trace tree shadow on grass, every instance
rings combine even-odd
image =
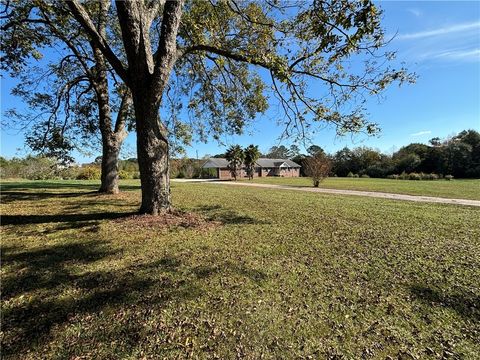
[[[5,274],[2,278],[2,300],[8,305],[3,307],[2,315],[4,334],[2,340],[2,356],[17,355],[48,343],[52,336],[51,331],[54,327],[71,322],[71,319],[86,313],[99,314],[103,308],[108,307],[113,311],[137,304],[149,303],[158,305],[170,299],[181,301],[197,296],[199,291],[195,284],[184,281],[178,283],[175,278],[180,262],[167,258],[150,263],[112,270],[83,272],[78,269],[95,262],[101,261],[116,255],[115,251],[109,249],[105,243],[92,241],[59,245],[28,250],[21,250],[11,247],[2,250],[2,264],[6,267]],[[132,337],[133,344],[138,333],[128,333],[126,337]],[[159,277],[158,274],[168,273],[175,275]]]
[[[224,224],[269,224],[270,222],[263,220],[257,219],[248,215],[239,214],[239,213],[231,209],[227,209],[219,205],[202,205],[195,208],[194,207],[194,211],[200,212],[207,216],[209,220],[218,221]]]
[[[134,348],[142,338],[143,315],[131,318],[122,325],[114,324],[117,315],[133,309],[135,314],[160,310],[168,302],[173,301],[177,304],[202,296],[204,289],[199,283],[212,276],[240,275],[256,282],[262,281],[267,277],[261,271],[250,269],[243,264],[205,259],[205,265],[189,266],[173,255],[143,263],[137,263],[124,267],[111,267],[108,261],[120,255],[123,249],[116,249],[106,242],[96,241],[86,241],[27,249],[16,246],[4,247],[1,252],[3,271],[1,287],[3,304],[2,309],[2,356],[7,357],[38,351],[54,341],[57,348],[65,346],[71,358],[82,354],[88,346],[95,346],[87,340],[80,340],[74,335],[61,335],[64,331],[63,326],[76,326],[87,339],[93,337],[100,342],[112,342],[120,336],[122,344]]]
[[[32,201],[56,198],[71,198],[88,196],[100,194],[96,191],[92,191],[84,192],[86,191],[78,192],[32,192],[10,191],[2,191],[1,196],[1,201],[4,203],[10,203],[16,201]]]
[[[130,216],[137,213],[135,212],[101,212],[97,213],[66,214],[33,215],[3,215],[0,220],[2,226],[9,225],[22,225],[35,224],[58,223],[70,223],[72,228],[76,228],[83,224],[90,225],[89,221],[112,220]]]
[[[93,183],[77,181],[54,181],[27,181],[29,182],[20,181],[18,182],[8,182],[0,184],[1,191],[21,190],[24,191],[38,190],[55,189],[55,190],[68,189],[86,190],[97,191],[100,186],[99,182]],[[140,184],[136,185],[130,185],[120,184],[120,191],[136,190],[140,190]]]
[[[434,307],[440,307],[452,309],[467,320],[471,320],[476,322],[480,322],[480,297],[473,294],[457,293],[446,293],[428,286],[420,285],[415,285],[410,287],[410,291],[417,299]]]

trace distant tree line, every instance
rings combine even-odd
[[[330,176],[358,176],[382,178],[387,177],[409,178],[416,178],[416,174],[425,173],[433,176],[429,177],[452,175],[456,178],[480,178],[480,133],[474,130],[465,130],[456,135],[445,139],[434,138],[429,141],[429,145],[418,143],[413,143],[403,147],[390,155],[368,147],[344,148],[332,154],[328,154],[318,145],[312,145],[307,148],[306,154],[301,153],[297,145],[287,147],[283,145],[271,147],[265,155],[258,152],[258,147],[250,146],[256,149],[249,157],[284,158],[290,159],[302,166],[301,171],[301,176],[308,176],[308,160],[316,156],[324,156],[331,162]],[[50,179],[88,179],[95,180],[100,179],[100,171],[101,157],[96,158],[94,162],[90,164],[65,166],[61,161],[50,157],[30,155],[24,158],[13,158],[8,160],[0,156],[0,177],[5,178]],[[211,169],[201,169],[205,159],[180,158],[171,160],[170,178],[192,178],[211,177],[215,176]],[[120,179],[134,179],[139,178],[138,160],[133,158],[123,160],[119,160],[118,169]],[[227,157],[225,153],[212,156],[218,158]],[[404,174],[414,174],[408,177]]]
[[[271,147],[266,153],[260,155],[260,157],[290,159],[302,166],[301,171],[301,176],[308,176],[306,172],[308,167],[307,160],[318,155],[325,155],[331,162],[330,176],[345,177],[349,175],[382,178],[393,175],[416,173],[435,174],[441,176],[452,175],[456,178],[480,178],[480,133],[474,130],[464,130],[456,135],[444,139],[436,138],[430,139],[429,144],[413,143],[401,148],[392,154],[386,154],[376,149],[363,146],[351,149],[346,147],[332,154],[327,154],[320,145],[312,145],[306,149],[307,154],[301,153],[297,144],[287,147],[283,145]],[[223,153],[212,156],[218,158],[223,158],[227,155]]]
[[[480,178],[480,133],[474,130],[465,130],[454,136],[444,139],[434,138],[430,140],[429,145],[418,143],[413,143],[403,147],[390,155],[368,147],[358,147],[351,149],[346,147],[333,154],[327,154],[331,161],[332,165],[330,174],[343,177],[353,174],[355,175],[382,178],[394,175],[417,173],[434,174],[442,176],[452,175],[456,178]],[[304,172],[306,160],[317,153],[325,153],[321,147],[314,145],[307,149],[308,155],[300,154],[290,158],[301,165]]]

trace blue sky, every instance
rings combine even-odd
[[[345,146],[370,146],[386,152],[390,152],[412,142],[426,142],[433,137],[444,137],[468,128],[480,131],[480,2],[474,1],[464,2],[400,1],[383,1],[378,3],[384,11],[383,24],[389,35],[397,34],[389,47],[398,51],[397,60],[406,62],[408,69],[419,76],[416,84],[399,87],[395,86],[388,89],[383,100],[379,102],[377,98],[372,98],[368,103],[367,107],[371,120],[378,123],[382,130],[379,136],[369,137],[364,135],[336,137],[334,129],[325,128],[313,137],[312,142],[321,146],[329,152],[333,152]],[[251,144],[258,144],[261,151],[267,151],[271,146],[281,144],[290,145],[289,140],[277,141],[283,129],[275,124],[273,112],[276,104],[272,103],[272,110],[259,117],[243,136],[228,136],[221,138],[225,145],[238,144],[245,146]],[[22,156],[26,154],[23,144],[23,135],[7,129],[1,129],[1,153],[3,157]],[[22,108],[21,101],[8,93],[15,81],[4,76],[1,85],[1,105],[2,117],[5,110],[12,107]],[[192,157],[223,152],[225,147],[212,140],[207,144],[195,143],[187,149],[187,154]],[[127,139],[123,156],[128,157],[135,156],[135,135],[131,134]],[[75,154],[78,161],[83,162],[91,160],[100,154],[100,148],[98,153],[91,156]]]

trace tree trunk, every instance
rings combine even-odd
[[[119,181],[118,166],[119,154],[121,146],[121,141],[119,144],[118,140],[114,140],[102,138],[103,144],[102,152],[101,175],[101,185],[99,191],[102,193],[115,194],[119,193],[119,187],[118,185]]]
[[[137,135],[137,154],[141,181],[142,201],[140,209],[140,213],[153,215],[157,215],[171,211],[170,183],[169,178],[169,159],[168,152],[169,148],[167,132],[160,120],[158,113],[158,106],[147,96],[143,96],[140,94],[134,94],[134,103],[136,119]]]

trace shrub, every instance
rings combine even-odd
[[[80,167],[76,166],[70,166],[68,167],[63,168],[57,172],[59,177],[60,178],[64,180],[73,180],[77,178],[81,169]]]
[[[428,174],[421,173],[422,180],[437,180],[439,178],[437,174],[432,173]]]
[[[205,179],[206,178],[216,178],[217,176],[217,170],[214,168],[207,168],[205,169],[201,169],[200,177]]]
[[[406,180],[409,179],[409,176],[404,170],[399,176],[398,178],[402,180]]]
[[[411,173],[408,175],[408,179],[411,180],[421,180],[421,175],[417,173]]]
[[[77,180],[99,180],[101,177],[101,172],[99,168],[97,167],[92,166],[89,166],[82,168],[77,176]]]
[[[137,170],[137,172],[134,172],[133,175],[133,179],[140,179],[140,174]]]
[[[361,174],[361,178],[369,178],[371,177],[367,174],[363,174],[362,176]]]
[[[359,178],[359,175],[358,174],[354,174],[353,177],[355,178]]]
[[[452,175],[445,175],[445,180],[449,181],[453,179],[455,177]]]
[[[176,178],[185,178],[185,173],[183,171],[179,171],[177,174]]]
[[[390,174],[392,175],[388,175],[387,178],[389,179],[393,179],[397,180],[399,179],[399,175],[397,174]]]
[[[331,161],[322,153],[318,153],[313,156],[306,159],[304,163],[305,173],[312,178],[313,184],[314,187],[318,187],[320,183],[328,176],[331,170]]]
[[[350,171],[347,175],[347,177],[352,178],[354,177],[354,174]]]
[[[119,173],[119,178],[123,180],[128,179],[133,179],[133,174],[129,172],[124,170],[120,170]]]

